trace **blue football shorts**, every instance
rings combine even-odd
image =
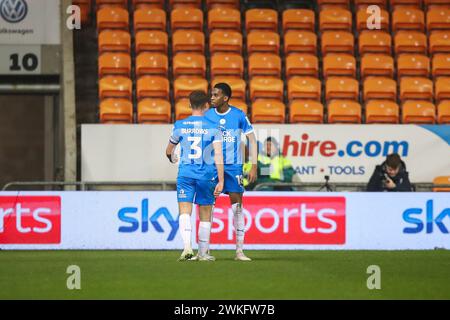
[[[212,205],[215,203],[214,190],[218,181],[216,177],[211,180],[202,180],[186,177],[177,177],[177,198],[178,202],[189,202],[194,203],[200,205]]]

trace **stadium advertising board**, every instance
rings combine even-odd
[[[388,153],[397,152],[405,162],[413,183],[429,183],[437,176],[450,174],[450,125],[423,125],[309,125],[256,125],[255,130],[260,145],[270,135],[279,141],[281,150],[291,161],[297,173],[296,179],[305,182],[324,182],[324,175],[329,175],[332,182],[344,182],[367,183],[376,165],[381,164]],[[176,181],[177,168],[166,160],[164,152],[171,130],[170,125],[125,125],[121,126],[107,125],[82,125],[82,180],[87,181]],[[440,154],[433,158],[432,154]]]
[[[450,198],[447,193],[325,193],[271,192],[248,192],[244,199],[244,213],[246,217],[246,249],[361,249],[373,249],[377,250],[450,248]],[[178,228],[176,191],[155,192],[0,192],[0,249],[182,249],[182,241]],[[234,249],[234,233],[232,215],[227,197],[220,197],[216,203],[211,238],[211,249]]]

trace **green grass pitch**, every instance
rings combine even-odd
[[[214,262],[177,262],[180,251],[0,251],[0,299],[450,299],[450,251],[445,250],[429,251],[246,251],[255,260],[251,262],[238,262],[233,260],[233,251],[212,251],[218,260]],[[68,265],[78,265],[81,270],[81,290],[68,290],[65,283],[70,275],[66,273]],[[366,271],[369,265],[378,265],[381,269],[381,290],[369,290],[366,285],[369,275]]]

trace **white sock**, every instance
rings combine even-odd
[[[198,234],[199,244],[199,255],[203,256],[207,253],[209,246],[210,236],[211,226],[211,222],[200,221],[199,226]]]
[[[245,231],[244,229],[245,225],[244,216],[242,212],[242,205],[238,203],[236,203],[232,205],[232,210],[234,214],[234,226],[236,234],[236,250],[242,250],[243,248]]]
[[[179,228],[184,244],[184,250],[191,250],[191,233],[192,229],[191,224],[191,218],[189,214],[180,214],[179,219]]]

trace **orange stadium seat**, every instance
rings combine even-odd
[[[98,40],[99,55],[105,52],[123,52],[130,53],[131,39],[130,35],[127,31],[119,30],[105,30],[99,33]]]
[[[164,8],[164,0],[133,0],[133,6],[134,8],[138,8],[147,7],[147,8],[152,7],[161,9]]]
[[[394,40],[395,44],[395,54],[406,53],[414,53],[427,54],[427,38],[425,34],[420,32],[414,31],[399,31],[395,36]]]
[[[162,99],[151,99],[147,98],[142,100],[138,102],[137,109],[137,119],[138,123],[144,124],[165,123],[171,123],[171,105],[169,101]]]
[[[233,52],[238,54],[242,54],[243,39],[242,34],[236,31],[216,30],[210,34],[209,42],[210,54],[213,54],[217,52]]]
[[[308,54],[300,54],[294,53],[286,57],[286,78],[289,78],[293,76],[307,76],[318,77],[319,65],[319,61],[317,56]]]
[[[362,115],[361,106],[358,102],[350,100],[331,100],[328,105],[328,123],[361,123]]]
[[[438,102],[442,100],[449,99],[450,101],[450,77],[440,77],[436,79],[435,84],[435,100]]]
[[[411,8],[396,8],[392,14],[392,24],[393,32],[400,30],[410,30],[425,31],[425,20],[423,11],[419,9],[415,8]]]
[[[221,8],[215,8],[208,11],[208,28],[210,32],[216,29],[225,29],[234,30],[240,32],[241,30],[241,15],[239,10],[231,8],[219,7]]]
[[[177,53],[173,58],[173,74],[175,78],[182,75],[195,76],[205,78],[206,74],[206,60],[204,54],[192,53]]]
[[[322,46],[321,44],[322,50],[322,55],[325,55],[331,52],[342,53],[347,53],[353,55],[354,53],[354,37],[352,33],[343,31],[327,31],[322,33]]]
[[[402,108],[402,122],[406,124],[408,123],[421,124],[434,124],[436,120],[436,109],[433,103],[426,101],[408,100],[403,103]]]
[[[316,78],[310,77],[292,77],[288,82],[288,100],[290,101],[296,99],[301,99],[314,100],[321,101],[321,81]]]
[[[254,77],[250,82],[250,98],[253,102],[257,99],[264,98],[283,100],[283,82],[281,79],[269,77]]]
[[[433,77],[446,76],[450,76],[450,54],[435,54],[432,60],[432,75]]]
[[[358,32],[362,32],[364,30],[378,30],[382,31],[389,32],[389,25],[390,27],[389,20],[389,12],[383,9],[380,9],[380,28],[378,29],[369,29],[368,26],[368,22],[372,22],[373,25],[376,21],[369,19],[372,15],[372,11],[366,9],[368,8],[362,8],[357,11],[356,22],[356,24]]]
[[[331,53],[326,55],[323,59],[323,77],[326,78],[330,76],[343,76],[356,77],[356,59],[351,55],[345,54],[341,54]]]
[[[149,52],[141,52],[136,58],[136,76],[139,77],[143,75],[155,75],[168,76],[169,65],[168,62],[168,58],[165,54]]]
[[[181,8],[176,8],[171,11],[171,24],[172,32],[181,29],[192,29],[202,31],[203,25],[203,13],[200,9],[196,8],[183,7]]]
[[[190,107],[189,99],[181,99],[177,101],[175,105],[175,121],[177,121],[188,117],[191,115],[192,111]]]
[[[450,53],[450,31],[433,31],[429,37],[429,53],[432,55],[436,53]]]
[[[203,32],[195,30],[176,30],[172,35],[172,46],[173,54],[180,52],[191,52],[204,53],[205,47],[205,37]]]
[[[137,79],[136,91],[136,95],[138,100],[145,98],[163,98],[167,99],[169,95],[169,91],[170,87],[168,79],[164,77],[156,76],[144,76]]]
[[[252,123],[285,123],[285,111],[286,107],[281,101],[269,99],[260,99],[253,102],[252,105],[252,116],[251,114]]]
[[[211,73],[211,78],[215,78],[217,76],[235,76],[239,78],[243,78],[244,68],[244,64],[242,55],[231,53],[217,53],[211,56],[211,68],[210,66]]]
[[[368,77],[364,80],[363,91],[363,100],[367,101],[370,99],[382,99],[396,101],[397,95],[397,85],[396,81],[390,78],[380,77]]]
[[[181,77],[174,80],[174,96],[175,100],[183,98],[188,98],[190,93],[195,90],[199,90],[206,93],[208,90],[208,83],[205,79],[199,78]]]
[[[450,187],[441,187],[438,185],[450,185],[450,175],[448,176],[440,176],[436,177],[433,179],[433,183],[436,187],[433,188],[433,192],[450,192]]]
[[[248,113],[248,106],[244,100],[242,100],[234,99],[234,96],[233,99],[232,99],[231,99],[229,104],[241,110],[246,114]]]
[[[405,6],[412,7],[420,7],[422,4],[422,0],[390,0],[390,3],[392,8],[396,8],[396,6],[400,6],[405,7]]]
[[[397,103],[389,100],[370,100],[366,105],[365,109],[366,111],[366,123],[369,124],[376,123],[381,124],[379,123],[399,124],[399,107]]]
[[[164,31],[166,31],[166,26],[167,20],[166,13],[163,9],[143,7],[135,10],[134,15],[134,32],[136,33],[141,30],[153,29]]]
[[[285,33],[289,30],[306,30],[314,32],[315,28],[315,14],[313,10],[305,9],[288,9],[283,11],[282,16],[283,32]]]
[[[280,46],[280,38],[278,33],[267,31],[252,31],[247,36],[247,51],[249,55],[255,52],[260,52],[273,53],[278,54]]]
[[[377,5],[382,8],[385,9],[387,6],[387,0],[354,0],[355,6],[360,9],[371,5]]]
[[[257,8],[253,9],[246,10],[245,15],[246,27],[247,33],[253,30],[263,29],[269,31],[278,32],[278,15],[277,11],[270,9]]]
[[[159,52],[167,55],[168,49],[168,36],[165,32],[157,30],[144,30],[136,33],[135,38],[135,50],[136,54],[140,54],[142,52]]]
[[[127,8],[128,4],[128,0],[96,0],[97,8],[97,10],[106,7],[118,7]]]
[[[208,8],[225,7],[235,8],[239,8],[240,2],[239,0],[207,0],[206,3]]]
[[[323,10],[329,8],[348,8],[350,3],[350,0],[317,0],[317,4],[318,4],[321,10]]]
[[[350,11],[345,9],[337,8],[331,8],[325,9],[320,11],[319,20],[319,26],[321,31],[336,30],[351,31],[352,27],[352,15]]]
[[[119,76],[109,76],[99,79],[99,99],[112,98],[122,98],[130,100],[132,99],[132,83],[130,78]]]
[[[238,101],[243,100],[245,100],[246,94],[246,88],[247,84],[245,80],[243,79],[232,77],[220,76],[214,78],[211,83],[211,87],[213,87],[218,83],[226,83],[231,87],[232,91],[232,100],[237,99]]]
[[[365,54],[361,59],[361,77],[364,78],[368,76],[383,76],[393,78],[394,74],[394,60],[391,55],[377,54]]]
[[[398,77],[409,76],[428,77],[430,73],[430,60],[427,56],[414,54],[401,54],[397,60],[397,73]]]
[[[433,84],[431,80],[427,78],[419,77],[403,77],[400,81],[400,100],[403,101],[410,99],[419,99],[432,100],[433,96]]]
[[[361,56],[367,53],[381,53],[391,55],[391,37],[389,33],[381,31],[376,31],[370,30],[368,31],[364,31],[360,34],[359,39],[359,52]]]
[[[281,59],[279,55],[262,53],[254,53],[249,56],[248,61],[248,74],[250,78],[257,76],[268,76],[281,77]]]
[[[113,53],[107,52],[99,56],[98,65],[99,71],[98,73],[100,78],[106,75],[121,75],[125,76],[130,77],[131,71],[131,59],[130,55],[123,53]]]
[[[284,51],[286,55],[293,53],[310,53],[316,56],[317,50],[317,36],[315,33],[308,31],[290,31],[285,34],[284,39]]]
[[[201,5],[202,1],[200,0],[169,0],[169,4],[170,8],[179,8],[183,7],[201,8]]]
[[[99,110],[100,118],[100,123],[106,123],[125,124],[132,123],[133,119],[133,107],[132,103],[128,100],[124,99],[105,99],[100,102]]]
[[[441,124],[450,124],[450,100],[445,100],[440,102],[437,108],[438,108],[438,123]]]
[[[290,123],[316,123],[318,124],[323,123],[324,111],[323,105],[320,102],[312,100],[293,100],[290,104],[289,108],[290,112]]]
[[[325,87],[326,99],[328,101],[331,99],[344,99],[357,100],[359,95],[359,85],[358,81],[352,78],[346,77],[329,77],[326,81]]]
[[[428,32],[430,32],[436,30],[444,29],[449,30],[450,28],[450,8],[446,8],[444,7],[442,8],[439,7],[435,8],[431,8],[428,10],[426,19],[427,21],[427,28]]]
[[[97,11],[97,29],[99,32],[105,29],[120,29],[128,31],[129,27],[129,18],[128,11],[122,8],[118,7],[105,7]]]

